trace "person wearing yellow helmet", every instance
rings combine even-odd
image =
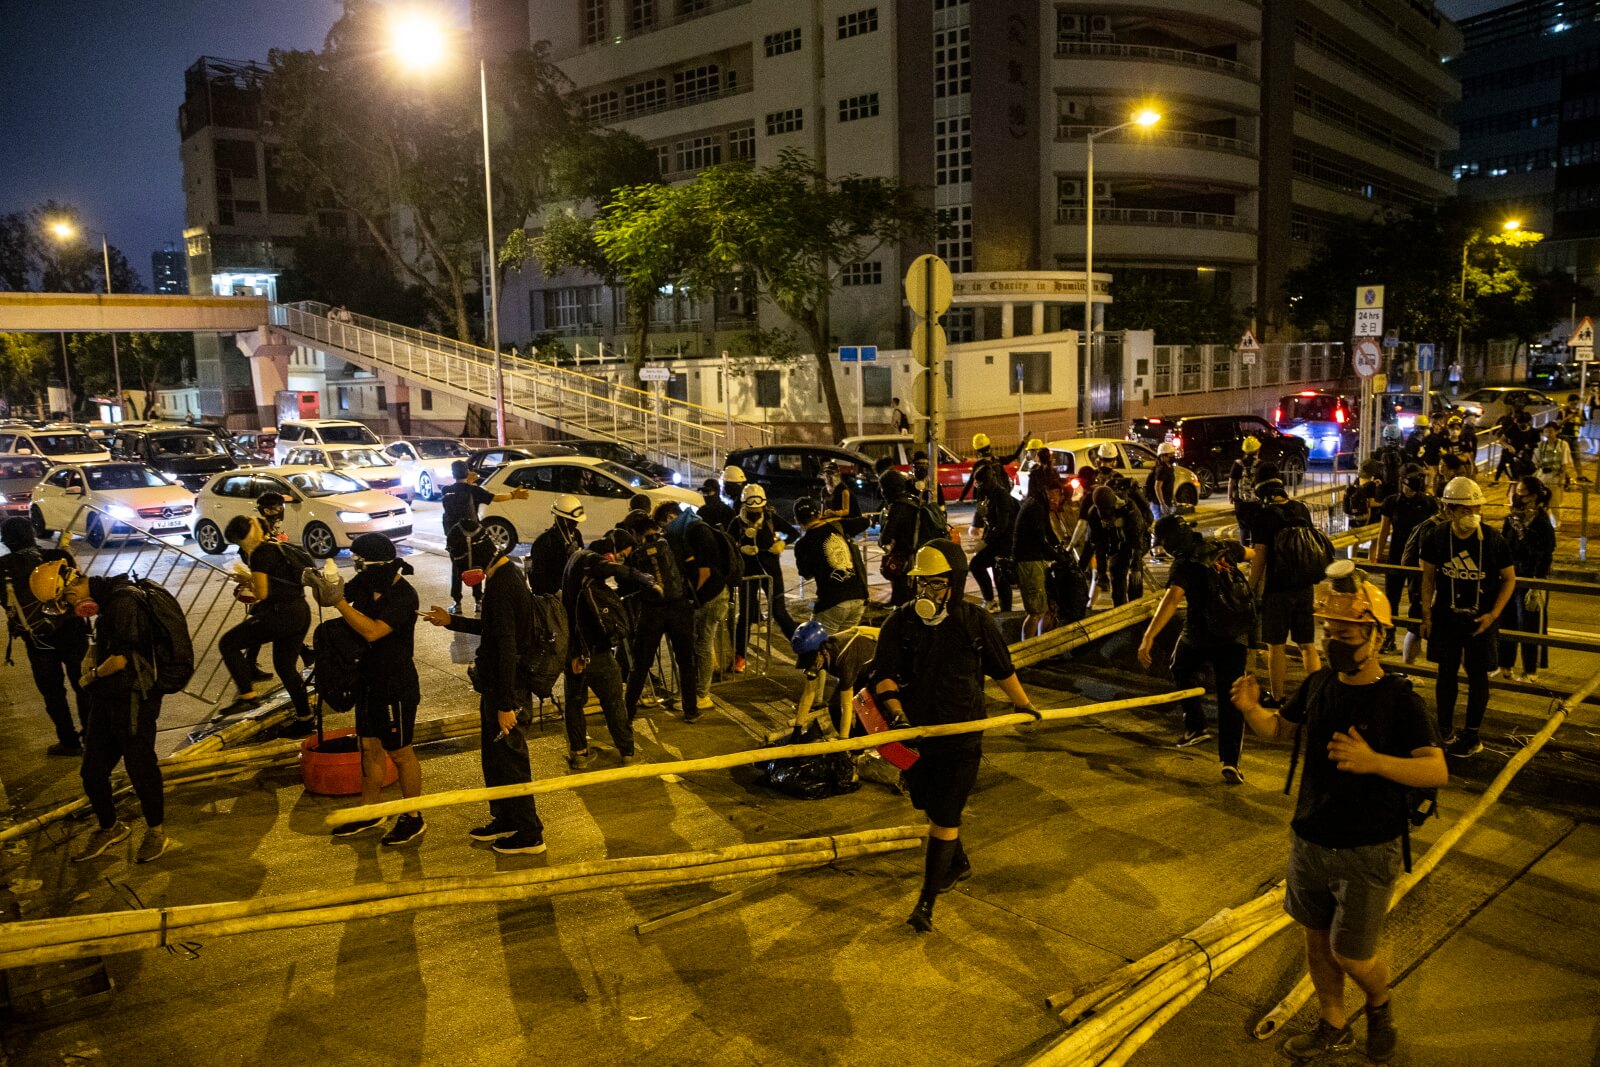
[[[1318,589],[1316,613],[1323,625],[1328,668],[1309,677],[1282,710],[1262,706],[1259,683],[1248,673],[1233,685],[1234,701],[1255,733],[1265,738],[1304,740],[1304,769],[1293,819],[1284,907],[1303,930],[1309,967],[1322,1012],[1316,1031],[1291,1038],[1285,1050],[1300,1060],[1354,1045],[1343,996],[1347,976],[1366,994],[1367,1056],[1375,1062],[1389,1062],[1398,1040],[1390,999],[1388,960],[1379,949],[1393,885],[1408,849],[1413,789],[1436,789],[1448,783],[1448,768],[1420,697],[1403,676],[1384,672],[1377,649],[1393,619],[1386,595],[1357,572],[1352,561],[1340,560],[1329,567],[1330,582]]]
[[[984,677],[993,679],[1018,711],[1034,710],[1014,670],[1007,645],[993,617],[960,594],[966,575],[966,558],[959,544],[940,538],[920,547],[907,574],[915,588],[915,600],[896,609],[881,628],[873,662],[873,698],[889,722],[926,726],[982,720],[987,716]],[[981,732],[919,741],[917,761],[904,775],[913,805],[926,814],[929,829],[920,897],[907,922],[920,933],[932,931],[935,899],[972,873],[960,841],[961,814],[976,778],[982,752]]]
[[[54,616],[45,614],[30,588],[30,574],[48,559],[74,560],[64,549],[40,549],[31,519],[16,515],[0,523],[0,541],[8,551],[0,559],[0,600],[4,603],[10,639],[21,639],[34,682],[58,739],[45,750],[49,756],[76,757],[82,754],[81,740],[68,696],[69,685],[78,710],[78,724],[83,721],[83,697],[78,684],[79,668],[88,650],[89,628],[87,621],[74,615]]]

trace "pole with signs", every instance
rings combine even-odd
[[[925,254],[916,259],[907,271],[904,281],[906,299],[913,313],[921,319],[913,334],[913,351],[925,374],[924,415],[927,420],[925,432],[925,449],[930,467],[926,496],[937,503],[940,498],[938,487],[938,450],[939,365],[945,349],[945,334],[939,320],[953,302],[953,279],[947,264],[937,256]]]
[[[1574,360],[1580,365],[1580,400],[1587,401],[1587,367],[1594,359],[1595,344],[1594,339],[1594,325],[1591,317],[1585,316],[1577,326],[1569,340],[1569,344]]]
[[[731,377],[730,354],[729,350],[721,350],[722,368],[722,392],[724,400],[725,415],[724,460],[726,459],[726,453],[732,450],[733,439],[731,409]]]
[[[1436,367],[1436,344],[1423,342],[1417,345],[1416,354],[1416,364],[1422,396],[1421,401],[1421,415],[1431,420],[1432,375]]]
[[[1362,337],[1356,344],[1353,353],[1354,369],[1361,380],[1360,405],[1358,416],[1358,436],[1357,459],[1358,465],[1367,458],[1367,440],[1371,428],[1369,415],[1376,407],[1371,398],[1373,378],[1377,375],[1382,365],[1383,351],[1378,341],[1372,336]]]
[[[1251,414],[1256,414],[1255,370],[1261,348],[1252,330],[1247,329],[1236,346],[1235,352],[1245,370],[1248,393],[1248,409]]]
[[[1026,431],[1025,394],[1024,384],[1025,376],[1025,366],[1022,360],[1018,359],[1015,367],[1014,376],[1017,385],[1018,403],[1018,429],[1019,441],[1025,440]]]

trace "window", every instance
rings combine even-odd
[[[585,117],[592,123],[601,124],[617,120],[621,113],[621,99],[618,91],[611,90],[592,94],[584,100]]]
[[[283,443],[287,443],[297,441],[302,438],[303,430],[302,426],[291,424],[285,424],[280,428],[279,441]]]
[[[755,372],[756,394],[756,406],[766,408],[777,408],[782,406],[781,395],[781,370],[759,370]]]
[[[653,28],[655,21],[655,5],[654,0],[630,0],[629,15],[629,30],[636,32]]]
[[[710,10],[710,0],[679,0],[678,13],[680,17],[694,17]]]
[[[1010,376],[1009,391],[1014,395],[1020,389],[1027,394],[1047,394],[1051,392],[1051,365],[1049,352],[1014,352],[1009,355]]]
[[[802,28],[796,28],[765,35],[764,40],[764,53],[766,57],[770,58],[800,50],[802,46]]]
[[[623,110],[626,115],[638,114],[660,109],[668,103],[667,82],[662,78],[653,78],[626,86],[623,91]]]
[[[597,324],[600,319],[601,288],[597,286],[587,286],[549,290],[545,291],[545,328],[554,330],[571,329]]]
[[[857,364],[862,375],[861,382],[863,393],[863,407],[878,408],[888,408],[892,399],[892,373],[890,368],[864,364]]]
[[[936,253],[946,261],[953,273],[971,273],[974,269],[972,206],[968,203],[947,209],[942,213],[945,231],[936,243]]]
[[[252,490],[253,478],[247,476],[230,476],[216,486],[214,491],[215,495],[231,497],[242,497],[253,495]]]
[[[838,38],[841,40],[876,31],[878,27],[878,15],[876,7],[872,7],[838,17],[837,22]]]
[[[973,175],[971,121],[970,114],[935,120],[935,167],[936,185],[943,186],[971,183]]]
[[[609,0],[584,0],[584,31],[583,40],[585,44],[593,44],[601,42],[607,37]]]
[[[971,93],[971,51],[969,26],[961,26],[953,29],[934,32],[934,66],[935,96],[940,99]]]
[[[775,136],[803,130],[803,108],[793,108],[766,114],[765,119],[767,136]]]
[[[676,171],[681,172],[696,171],[721,162],[721,144],[715,136],[704,136],[678,142],[674,145]]]
[[[672,151],[670,145],[660,145],[655,147],[657,175],[666,175],[672,171]],[[625,301],[621,306],[625,309]],[[622,294],[619,293],[619,301]]]
[[[715,64],[708,64],[673,73],[673,100],[680,104],[717,95],[721,87],[720,68]]]
[[[840,282],[842,287],[881,285],[883,281],[883,273],[881,260],[847,264],[841,269]]]
[[[423,388],[420,392],[420,404],[421,410],[430,411],[433,409],[433,394],[431,390]]]
[[[839,122],[847,122],[876,116],[880,113],[879,94],[875,92],[847,98],[839,100]]]
[[[751,161],[755,160],[755,131],[753,126],[728,131],[727,139],[728,155],[731,160],[740,160]]]

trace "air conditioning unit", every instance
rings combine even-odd
[[[1092,41],[1114,41],[1116,37],[1112,29],[1112,21],[1110,16],[1099,15],[1086,17],[1088,38]]]
[[[1064,206],[1073,206],[1081,203],[1083,192],[1082,182],[1074,179],[1063,179],[1058,181],[1058,201]]]
[[[1094,183],[1094,199],[1096,203],[1109,202],[1113,199],[1111,184],[1108,182],[1097,182]]]
[[[1063,13],[1058,13],[1058,39],[1064,41],[1084,41],[1087,30],[1087,20],[1085,16]]]

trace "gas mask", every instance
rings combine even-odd
[[[925,625],[936,626],[946,618],[950,591],[949,579],[944,577],[917,578],[917,596],[913,603],[913,610],[917,616]]]
[[[479,568],[472,568],[462,572],[461,579],[464,584],[470,587],[475,587],[481,584],[485,578],[485,573],[483,569]]]
[[[1323,650],[1330,665],[1341,675],[1352,676],[1359,672],[1371,656],[1370,637],[1359,644],[1350,644],[1329,638],[1324,641]],[[1364,649],[1367,653],[1362,655]]]

